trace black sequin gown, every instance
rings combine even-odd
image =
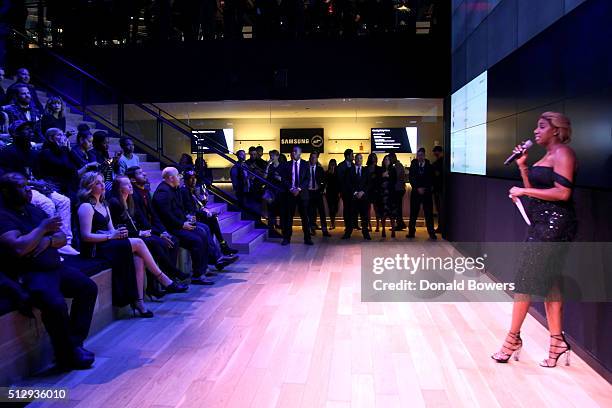
[[[515,280],[515,292],[525,294],[541,296],[546,296],[555,284],[561,284],[560,279],[567,249],[562,243],[572,241],[576,232],[577,224],[572,197],[567,201],[549,201],[523,196],[522,200],[531,223],[527,235],[526,242],[536,243],[526,247]],[[572,183],[564,177],[554,172],[553,168],[544,166],[531,166],[528,175],[532,188],[541,189],[548,189],[554,187],[555,182],[567,188],[573,188]],[[561,243],[553,245],[548,243],[553,242]]]

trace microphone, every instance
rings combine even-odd
[[[525,140],[520,146],[521,150],[519,152],[515,153],[514,153],[505,160],[504,165],[508,165],[518,158],[523,155],[524,152],[528,149],[533,146],[533,142],[530,140]]]

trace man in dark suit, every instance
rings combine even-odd
[[[146,173],[139,166],[134,166],[126,169],[126,175],[132,184],[133,188],[134,217],[137,225],[142,226],[142,230],[150,230],[153,235],[158,236],[164,240],[168,250],[170,259],[176,264],[178,253],[179,241],[168,232],[153,209],[151,196]],[[174,271],[176,275],[172,277],[183,281],[188,279],[189,275],[183,272],[178,273]],[[166,273],[170,272],[165,270]]]
[[[425,148],[420,148],[417,152],[417,158],[412,160],[409,171],[409,179],[412,189],[410,199],[410,213],[409,230],[407,238],[414,238],[416,230],[416,221],[422,204],[425,217],[426,224],[430,239],[434,240],[437,239],[434,228],[433,219],[433,206],[432,193],[434,170],[429,161],[425,157]]]
[[[309,216],[311,235],[316,235],[316,218],[318,213],[320,218],[322,234],[325,237],[331,237],[327,229],[325,208],[323,200],[323,192],[325,188],[325,176],[323,168],[318,162],[318,153],[314,152],[310,154],[309,161],[310,180],[308,189],[309,201]]]
[[[345,226],[345,234],[350,227],[350,230],[357,226],[357,222],[355,218],[355,213],[352,208],[353,201],[350,186],[347,180],[348,171],[354,166],[353,161],[354,157],[352,149],[346,149],[344,153],[345,160],[339,164],[338,164],[336,172],[337,176],[337,184],[340,188],[340,193],[343,203],[343,218]]]
[[[310,232],[308,216],[308,206],[309,194],[308,187],[310,183],[310,175],[308,162],[301,159],[301,148],[295,145],[291,154],[291,160],[283,164],[280,173],[282,179],[283,191],[281,194],[284,204],[280,210],[283,215],[282,226],[283,238],[282,245],[288,245],[291,239],[293,218],[296,206],[300,214],[304,236],[304,243],[307,245],[313,245]]]
[[[153,210],[158,215],[161,222],[170,234],[178,238],[181,247],[185,248],[191,253],[192,267],[192,284],[210,285],[212,283],[202,278],[207,274],[208,258],[208,237],[205,231],[196,227],[195,220],[188,220],[184,212],[178,189],[180,182],[177,169],[173,167],[167,167],[162,172],[163,181],[156,190],[153,196]]]
[[[367,168],[363,166],[363,155],[358,153],[355,157],[355,163],[348,171],[346,180],[351,192],[351,197],[352,203],[351,207],[355,214],[352,218],[356,218],[357,213],[361,221],[361,228],[363,236],[365,240],[372,240],[368,231],[369,217],[369,203],[367,193],[369,189],[369,178],[367,172]],[[350,239],[351,234],[354,226],[350,223],[341,239]]]

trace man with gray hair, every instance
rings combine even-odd
[[[204,278],[207,274],[208,256],[208,238],[203,230],[196,228],[195,220],[189,220],[184,212],[179,190],[180,182],[178,170],[173,167],[165,167],[162,172],[163,183],[162,181],[154,193],[152,201],[154,210],[164,226],[170,234],[178,238],[180,246],[186,249],[190,252],[192,263],[192,284],[209,285],[214,283]]]

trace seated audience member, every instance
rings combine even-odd
[[[46,104],[44,112],[41,119],[41,134],[46,135],[47,130],[51,128],[57,128],[61,130],[65,133],[66,131],[66,118],[64,114],[65,109],[63,100],[58,96],[53,96],[48,99]]]
[[[66,235],[67,245],[58,251],[66,255],[78,255],[77,251],[71,246],[72,241],[71,218],[71,204],[69,198],[57,192],[52,185],[43,181],[34,179],[34,174],[38,174],[39,152],[33,150],[30,143],[33,133],[32,123],[28,122],[18,121],[11,125],[10,131],[14,141],[12,145],[0,151],[0,169],[4,172],[14,172],[25,175],[33,189],[31,204],[42,210],[50,217],[58,215],[62,218],[62,232]]]
[[[197,221],[207,225],[210,230],[214,235],[219,243],[221,250],[224,255],[233,255],[237,253],[237,250],[231,248],[224,239],[220,228],[218,219],[216,214],[207,209],[206,206],[208,199],[208,193],[204,186],[197,186],[197,180],[195,171],[188,171],[183,175],[184,186],[180,188],[181,196],[185,210],[189,214],[195,214]]]
[[[76,145],[71,149],[70,156],[73,163],[78,169],[87,168],[88,171],[94,171],[98,169],[99,165],[97,158],[93,150],[93,136],[88,126],[84,124],[78,126],[78,130],[76,140]]]
[[[202,278],[206,276],[215,276],[215,273],[207,272],[209,259],[215,258],[222,263],[217,266],[225,266],[223,257],[216,257],[215,246],[210,243],[214,241],[214,237],[210,234],[210,230],[204,225],[198,226],[194,216],[187,218],[179,190],[180,182],[177,169],[173,167],[166,167],[162,172],[163,180],[153,195],[153,209],[169,233],[178,238],[180,245],[191,253],[192,273],[191,283],[198,285],[209,285],[213,283]]]
[[[42,112],[37,107],[33,105],[29,88],[25,85],[19,85],[14,88],[14,94],[13,103],[4,107],[4,112],[8,115],[9,121],[11,124],[18,121],[31,122],[33,126],[33,131],[32,142],[39,144],[43,143],[44,139],[40,131],[40,121],[42,116]]]
[[[28,303],[40,309],[43,322],[53,345],[57,366],[66,369],[86,369],[92,365],[95,358],[93,353],[83,348],[83,343],[88,335],[97,296],[97,286],[92,280],[77,270],[63,264],[57,250],[66,244],[66,238],[61,231],[61,219],[57,217],[47,218],[46,214],[29,203],[31,198],[30,189],[24,176],[16,173],[7,173],[0,178],[0,190],[3,206],[0,210],[0,253],[6,270],[22,283],[27,295],[21,294],[20,309],[25,310]],[[69,312],[64,297],[73,298]]]
[[[435,232],[433,220],[433,204],[432,193],[434,170],[429,161],[425,157],[425,148],[419,148],[417,152],[417,158],[412,160],[409,171],[409,179],[412,189],[410,199],[410,213],[409,230],[407,238],[414,238],[416,230],[416,222],[422,204],[427,228],[430,239],[434,240],[437,238]]]
[[[122,154],[122,152],[118,152],[111,158],[109,151],[109,146],[110,140],[106,131],[101,130],[95,132],[93,135],[93,153],[99,165],[98,171],[103,175],[106,190],[110,191],[112,187],[112,182],[118,169],[118,161]]]
[[[79,174],[85,173],[87,169],[87,165],[79,169],[76,168],[70,157],[70,153],[68,140],[64,133],[58,128],[49,128],[45,135],[47,139],[39,156],[39,172],[44,175],[45,179],[57,186],[62,194],[66,195],[74,200],[76,197],[76,193]]]
[[[17,92],[17,88],[21,86],[26,86],[28,89],[34,106],[37,110],[42,112],[43,107],[38,97],[35,86],[30,83],[31,78],[29,71],[25,68],[19,68],[16,72],[16,81],[8,87],[7,93],[12,99]]]
[[[134,220],[141,230],[151,230],[152,234],[163,239],[166,247],[175,265],[177,259],[179,242],[177,238],[168,233],[164,226],[157,215],[153,210],[150,188],[146,173],[139,167],[131,167],[126,171],[126,175],[132,184],[133,190],[132,198],[134,205]],[[178,270],[177,275],[172,277],[182,281],[189,278],[189,274]]]
[[[198,184],[207,186],[211,185],[213,181],[213,177],[212,170],[209,168],[205,159],[200,157],[195,160],[195,170]]]
[[[178,238],[180,245],[191,253],[192,268],[191,284],[209,285],[213,282],[203,279],[207,273],[208,263],[208,237],[203,230],[197,229],[195,224],[195,220],[188,220],[183,208],[182,201],[178,190],[180,183],[179,174],[177,169],[172,167],[168,167],[162,170],[163,180],[157,188],[152,198],[153,210],[158,216],[164,227],[172,236]]]
[[[143,240],[154,258],[159,264],[162,270],[167,274],[175,277],[182,274],[176,266],[176,257],[171,255],[170,250],[174,248],[169,246],[166,240],[153,234],[152,228],[141,228],[144,226],[138,224],[138,219],[135,214],[132,185],[128,177],[124,176],[118,176],[113,182],[113,187],[108,204],[114,225],[127,227],[129,238],[139,238]],[[147,292],[151,297],[163,297],[165,293],[158,290],[152,279],[148,279]],[[187,286],[183,285],[171,285],[167,292],[171,293],[176,291],[183,292],[187,290]],[[150,227],[150,225],[145,225],[145,227]]]
[[[178,162],[177,169],[179,172],[179,174],[183,174],[185,171],[194,169],[194,164],[193,159],[191,155],[186,153],[183,153],[180,158]]]
[[[153,317],[153,313],[146,308],[143,297],[145,266],[168,292],[178,292],[184,290],[164,274],[158,267],[142,239],[138,238],[129,238],[127,228],[123,227],[115,229],[105,198],[105,190],[103,177],[98,172],[88,172],[83,175],[80,182],[79,198],[81,202],[78,211],[81,239],[81,252],[87,257],[99,257],[108,261],[112,267],[112,287],[113,305],[120,307],[130,304],[134,314],[147,318]]]
[[[118,175],[125,175],[125,173],[129,167],[137,167],[140,165],[139,158],[134,152],[134,144],[131,138],[125,137],[120,138],[120,145],[123,152],[122,156],[118,160]]]

